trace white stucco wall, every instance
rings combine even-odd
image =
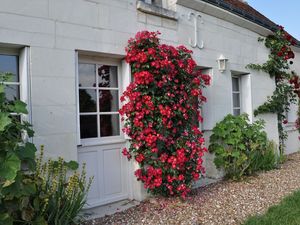
[[[297,117],[298,106],[297,105],[293,105],[291,106],[291,110],[288,114],[288,123],[285,127],[285,128],[288,133],[288,138],[285,144],[286,146],[286,154],[288,154],[296,152],[300,150],[300,141],[298,137],[300,136],[299,132],[295,127],[295,120]],[[300,57],[300,48],[294,48],[295,55],[295,59],[293,65],[291,65],[291,69],[295,71],[298,76],[300,76],[300,65],[299,61]]]
[[[77,129],[75,69],[75,51],[78,50],[97,54],[113,56],[120,58],[124,57],[127,40],[140,30],[160,31],[163,42],[175,45],[185,45],[189,47],[189,38],[193,38],[193,21],[188,21],[188,14],[195,11],[178,5],[175,7],[172,0],[172,8],[176,9],[179,17],[178,21],[167,19],[137,11],[136,0],[1,0],[0,19],[0,43],[4,44],[8,43],[21,45],[30,47],[30,69],[32,121],[36,134],[33,140],[37,145],[44,144],[47,154],[51,156],[61,155],[67,159],[77,159]],[[252,100],[248,104],[254,109],[264,102],[273,91],[275,87],[274,81],[268,75],[245,69],[246,64],[263,62],[267,57],[268,53],[263,44],[257,42],[259,34],[231,23],[200,12],[204,23],[199,23],[199,39],[204,41],[204,49],[194,49],[194,57],[199,66],[212,68],[212,85],[204,91],[208,98],[208,102],[203,109],[205,121],[203,126],[205,130],[210,131],[216,123],[229,113],[232,113],[231,80],[231,71],[235,71],[250,74]],[[266,121],[266,130],[269,137],[278,143],[278,137],[276,115],[259,116]],[[228,68],[223,74],[218,70],[216,60],[222,54],[228,58]]]

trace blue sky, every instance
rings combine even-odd
[[[285,27],[285,30],[299,40],[300,40],[300,26],[299,22],[300,22],[299,18],[300,10],[300,1],[298,0],[247,0],[248,4],[252,6],[254,8],[277,24]]]

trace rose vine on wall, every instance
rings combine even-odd
[[[190,190],[193,182],[199,179],[204,170],[202,163],[202,157],[205,151],[203,134],[197,127],[202,118],[199,111],[199,106],[207,100],[202,94],[201,88],[209,84],[210,77],[201,73],[201,71],[196,69],[196,64],[191,55],[190,51],[183,46],[175,47],[159,43],[158,32],[143,31],[136,34],[135,38],[128,40],[126,61],[131,65],[132,72],[134,79],[123,94],[121,101],[125,102],[119,112],[125,121],[123,131],[131,138],[129,149],[123,149],[123,154],[129,159],[134,158],[140,167],[135,173],[138,180],[142,181],[150,193],[166,196],[179,195],[184,198]]]
[[[278,118],[278,124],[280,147],[280,153],[283,153],[285,140],[287,139],[287,134],[284,129],[283,124],[287,123],[286,113],[290,111],[290,106],[292,103],[296,103],[300,96],[300,87],[299,78],[294,72],[290,70],[290,65],[293,64],[292,58],[293,60],[295,56],[292,48],[296,43],[292,36],[287,33],[281,25],[275,33],[265,38],[259,38],[259,41],[264,42],[266,47],[271,50],[268,59],[265,63],[261,64],[251,64],[247,65],[247,68],[263,71],[270,74],[271,77],[275,77],[276,88],[272,96],[268,97],[267,101],[256,109],[253,114],[256,116],[263,113],[276,113]]]

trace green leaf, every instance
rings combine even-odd
[[[27,184],[23,186],[23,190],[21,191],[23,191],[25,195],[31,195],[36,193],[36,185],[34,183],[30,183],[28,184]]]
[[[77,170],[79,166],[78,162],[74,161],[68,161],[70,162],[66,162],[65,164],[69,169],[73,170]]]
[[[1,164],[0,167],[0,177],[6,180],[14,180],[17,174],[21,167],[21,162],[17,155],[13,153],[10,153],[4,160]]]
[[[19,157],[21,158],[19,159],[34,159],[35,157],[35,153],[37,150],[34,144],[27,142],[25,145],[25,146],[20,147],[17,152]]]
[[[33,221],[32,225],[48,225],[47,221],[41,216],[38,217]]]
[[[27,105],[23,102],[19,100],[16,100],[14,103],[14,112],[16,113],[20,113],[27,114],[28,112],[26,108]]]
[[[9,118],[9,114],[7,113],[0,112],[0,132],[3,131],[4,131],[5,127],[11,123],[11,119]]]
[[[13,225],[13,218],[7,213],[0,213],[0,225]]]
[[[232,156],[236,158],[238,158],[240,156],[240,152],[236,151],[232,153]]]

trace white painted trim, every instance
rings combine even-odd
[[[31,81],[29,75],[29,47],[25,47],[20,50],[19,57],[19,73],[20,93],[20,100],[26,103],[27,105],[28,114],[26,115],[22,115],[21,117],[22,121],[28,121],[29,123],[33,122],[31,117],[32,113],[31,106],[31,91],[30,93],[31,87]]]
[[[131,80],[131,69],[129,64],[124,60],[122,60],[122,73],[123,77],[122,75],[123,80],[122,85],[122,89],[124,92],[132,81]],[[129,138],[130,140],[130,137],[124,133],[124,138],[128,140]],[[121,106],[125,104],[121,102],[120,108],[121,107],[123,107]],[[124,122],[122,122],[122,127],[124,127]],[[121,98],[121,95],[120,96]]]
[[[76,127],[77,141],[77,145],[81,145],[80,132],[80,118],[79,101],[79,87],[78,89],[79,81],[78,66],[79,62],[78,55],[78,51],[75,51],[75,80],[76,96],[75,101],[76,99],[76,120],[77,122]]]
[[[241,86],[242,90],[241,95],[242,103],[241,105],[243,112],[247,113],[249,117],[249,122],[252,123],[253,121],[253,112],[252,93],[252,87],[251,74],[244,74],[246,75],[241,75]]]

